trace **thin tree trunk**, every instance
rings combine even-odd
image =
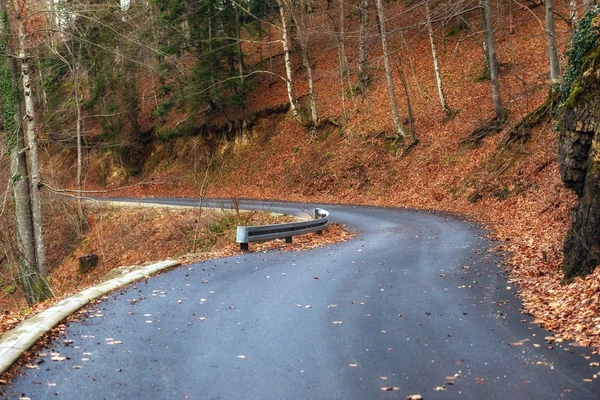
[[[399,64],[398,68],[400,79],[403,86],[404,91],[407,104],[407,118],[409,122],[409,132],[412,142],[416,142],[416,135],[414,125],[414,117],[412,107],[412,103],[409,89],[405,74],[401,66]]]
[[[292,10],[292,16],[296,23],[296,24],[300,38],[300,44],[303,61],[303,65],[306,71],[309,94],[309,100],[311,115],[311,125],[314,135],[318,120],[318,115],[316,101],[316,97],[314,88],[314,84],[308,51],[308,37],[304,17],[304,4],[301,0],[300,5],[300,16]]]
[[[272,41],[271,28],[271,24],[268,24],[268,33],[269,53],[269,70],[272,74],[269,74],[270,78],[270,82],[273,83],[275,78],[274,74],[273,76],[274,71],[273,64],[273,58]]]
[[[377,0],[377,9],[379,18],[380,34],[382,44],[384,63],[386,73],[387,83],[392,115],[397,139],[402,139],[406,138],[406,134],[402,126],[398,110],[398,106],[395,94],[394,84],[392,74],[391,66],[390,64],[386,30],[385,23],[385,17],[383,5],[383,0]]]
[[[368,12],[369,0],[359,0],[360,23],[359,36],[359,68],[358,81],[360,89],[364,93],[367,89],[368,84],[370,80],[368,58],[368,27],[369,17]]]
[[[577,0],[570,0],[569,3],[569,12],[570,28],[571,36],[575,30],[579,20],[579,17],[577,5]]]
[[[442,78],[440,70],[434,38],[433,29],[431,22],[431,18],[430,14],[429,3],[426,3],[425,6],[426,11],[427,25],[429,36],[432,54],[438,92],[439,97],[442,108],[446,115],[450,115],[451,111],[446,102],[442,82]]]
[[[550,74],[552,85],[558,84],[560,79],[560,70],[559,61],[556,42],[556,34],[554,17],[553,10],[553,0],[545,0],[546,12],[546,31],[548,38],[548,47],[550,66]]]
[[[509,21],[508,32],[509,34],[513,34],[515,33],[513,17],[513,0],[508,0],[508,17]]]
[[[346,105],[345,85],[344,76],[344,72],[342,54],[340,47],[339,45],[338,47],[339,72],[340,76],[340,84],[341,96],[342,108],[344,120],[346,123],[349,120]]]
[[[286,72],[286,83],[288,96],[290,104],[290,108],[292,115],[298,122],[302,122],[296,106],[294,90],[292,69],[290,53],[290,47],[289,34],[285,6],[282,0],[278,0],[278,3],[282,27],[281,29],[282,33],[282,44],[284,52],[284,60]]]
[[[498,64],[496,56],[492,10],[491,5],[491,0],[483,0],[484,10],[485,10],[486,32],[486,41],[485,41],[488,52],[488,62],[492,91],[492,95],[493,105],[496,116],[499,120],[503,120],[505,116],[505,111],[502,104],[500,93]]]
[[[81,78],[79,65],[74,65],[75,71],[75,79],[74,92],[76,112],[77,117],[76,124],[76,136],[77,158],[77,169],[76,173],[77,193],[77,200],[79,219],[78,223],[83,222],[83,208],[82,204],[83,190],[82,186],[83,178],[83,154],[82,149],[83,145],[82,140],[82,124],[83,122],[81,109],[80,86],[80,80]],[[73,60],[75,64],[78,61]]]

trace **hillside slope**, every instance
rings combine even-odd
[[[310,45],[321,124],[314,138],[286,112],[287,97],[284,82],[266,75],[254,75],[247,113],[252,116],[250,128],[233,131],[224,116],[197,117],[195,135],[177,139],[154,139],[146,145],[140,176],[131,177],[119,160],[99,152],[91,155],[87,189],[128,187],[116,193],[140,196],[214,196],[378,205],[454,212],[484,223],[499,242],[498,250],[509,251],[508,278],[518,284],[525,309],[547,328],[557,330],[564,339],[600,348],[600,325],[591,317],[599,314],[598,292],[600,271],[564,286],[561,282],[562,242],[568,228],[576,197],[561,184],[557,162],[557,135],[550,121],[534,128],[529,141],[506,145],[504,132],[489,136],[476,146],[460,146],[462,140],[493,116],[490,82],[482,79],[483,54],[476,41],[478,33],[458,30],[451,24],[436,27],[436,37],[448,103],[458,114],[449,120],[439,105],[428,36],[422,25],[413,22],[422,18],[420,9],[407,14],[399,0],[387,3],[387,14],[396,16],[388,21],[395,61],[401,64],[407,75],[419,144],[406,153],[390,139],[393,128],[378,36],[371,37],[370,58],[373,80],[367,93],[350,97],[347,102],[350,120],[343,121],[335,40],[327,15],[316,11],[311,19]],[[542,7],[530,8],[514,9],[513,33],[509,32],[506,12],[497,31],[502,97],[509,114],[506,129],[543,102],[548,92],[549,81]],[[140,112],[140,125],[158,132],[191,116],[184,110],[175,110],[161,123],[147,109]],[[299,95],[307,91],[299,52],[292,53]],[[261,54],[272,54],[275,71],[284,76],[282,50],[264,46]],[[569,41],[567,26],[559,24],[557,33],[561,52]],[[349,34],[348,59],[357,60],[357,35]],[[347,18],[348,32],[357,32],[358,20],[354,14]],[[406,99],[398,93],[401,109],[406,111]],[[258,48],[254,48],[255,59],[246,60],[249,64],[258,63]],[[479,16],[475,12],[469,19],[476,26]],[[63,163],[57,155],[49,163]],[[396,87],[402,88],[396,74]]]

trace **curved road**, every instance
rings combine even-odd
[[[600,371],[589,351],[563,343],[548,345],[543,338],[551,334],[531,323],[532,319],[519,313],[520,303],[498,269],[499,259],[487,250],[493,245],[484,237],[484,231],[474,224],[435,214],[391,209],[328,205],[331,219],[359,232],[357,239],[305,252],[252,252],[232,257],[184,266],[117,292],[89,310],[87,318],[69,325],[65,337],[50,345],[38,360],[40,369],[27,369],[8,386],[2,388],[5,398],[60,399],[401,399],[418,393],[425,399],[600,399],[600,386],[593,376]],[[242,201],[242,207],[293,213],[311,209],[311,205]],[[196,204],[193,200],[153,199],[161,203]],[[63,361],[50,361],[53,352],[68,358]]]

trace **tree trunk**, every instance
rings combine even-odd
[[[292,11],[292,17],[296,23],[300,40],[300,47],[303,61],[303,65],[307,75],[307,79],[309,94],[309,102],[311,114],[311,125],[314,135],[318,121],[318,117],[314,84],[308,51],[308,36],[304,16],[305,18],[305,9],[304,4],[301,0],[298,12]]]
[[[367,89],[368,84],[370,80],[368,58],[368,27],[369,17],[368,12],[369,0],[359,0],[360,23],[359,36],[359,58],[358,62],[359,66],[358,81],[360,89],[364,93]]]
[[[494,33],[493,18],[491,4],[491,0],[483,0],[486,28],[486,40],[485,40],[488,56],[488,62],[492,91],[492,97],[494,110],[498,120],[503,120],[505,117],[505,111],[502,105],[502,102],[500,94],[498,65],[495,47]]]
[[[0,62],[0,96],[2,100],[2,109],[6,139],[6,145],[10,159],[11,185],[13,190],[15,205],[15,218],[17,230],[18,261],[20,270],[19,282],[29,304],[52,297],[51,292],[45,278],[45,273],[39,273],[36,250],[36,237],[34,233],[33,216],[31,205],[30,179],[23,135],[21,125],[23,119],[19,96],[17,67],[15,59],[9,55],[9,32],[7,8],[6,2],[2,1],[0,5],[0,54],[2,58]]]
[[[437,85],[439,98],[442,108],[446,115],[450,115],[451,111],[446,102],[444,93],[443,89],[442,80],[437,54],[434,38],[429,6],[429,3],[426,3],[425,6],[426,11],[427,25],[429,36],[432,54]]]
[[[25,105],[25,126],[30,167],[31,199],[31,203],[33,218],[34,238],[35,236],[37,263],[37,269],[41,277],[46,278],[45,251],[42,225],[43,225],[41,201],[41,187],[39,161],[37,145],[35,113],[35,105],[32,91],[33,87],[30,75],[32,71],[31,65],[24,50],[26,43],[24,30],[21,22],[23,21],[18,17],[18,31],[19,43],[21,47],[19,55],[21,62],[21,80]]]
[[[407,117],[409,124],[409,132],[411,139],[413,143],[417,142],[415,130],[414,125],[414,117],[412,107],[412,103],[409,89],[405,74],[402,68],[399,63],[398,69],[401,82],[402,83],[407,103]]]
[[[545,0],[546,12],[546,31],[548,38],[548,46],[550,66],[550,74],[552,85],[558,84],[560,79],[560,70],[559,61],[556,42],[556,34],[554,17],[553,10],[553,0]]]
[[[402,126],[398,110],[398,106],[396,98],[392,73],[389,57],[386,28],[385,25],[385,17],[383,4],[383,0],[377,0],[377,9],[379,18],[380,34],[382,44],[384,63],[386,74],[388,90],[394,126],[397,139],[406,139],[406,134]]]
[[[299,115],[296,105],[294,90],[292,67],[290,53],[290,44],[288,27],[285,6],[282,0],[278,0],[278,5],[281,19],[282,29],[281,27],[282,35],[282,44],[284,52],[284,60],[286,72],[286,83],[288,96],[290,104],[290,109],[294,118],[299,122],[302,122]]]
[[[579,16],[578,11],[577,0],[570,0],[569,3],[569,10],[570,32],[572,36],[574,32],[579,21]]]

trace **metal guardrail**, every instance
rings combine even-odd
[[[258,226],[237,226],[236,242],[239,243],[242,250],[247,251],[249,242],[263,241],[281,238],[285,238],[287,243],[292,243],[292,236],[315,232],[321,235],[323,230],[327,228],[329,224],[329,212],[323,209],[314,208],[314,220],[289,223]]]

